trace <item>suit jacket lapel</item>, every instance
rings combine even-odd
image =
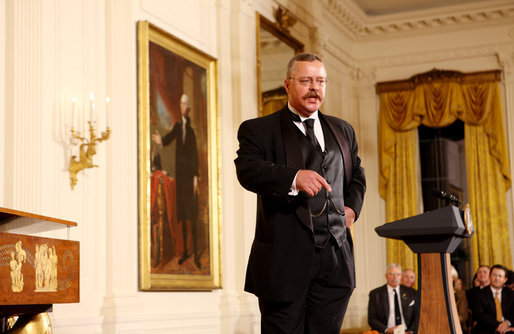
[[[399,290],[400,294],[399,296],[401,304],[402,312],[405,319],[405,314],[407,309],[409,305],[409,301],[407,298],[403,298],[405,291],[401,291],[403,290],[401,284]]]
[[[501,296],[501,300],[502,314],[505,319],[509,316],[508,312],[509,312],[508,306],[510,305],[509,301],[510,303],[508,292],[505,292],[506,289],[508,289],[504,286],[502,289]]]
[[[298,140],[298,133],[296,128],[290,117],[289,112],[290,112],[286,107],[281,111],[280,115],[280,119],[282,134],[286,156],[286,166],[296,168],[302,169],[306,167],[305,166],[302,155]]]
[[[488,303],[490,308],[496,312],[496,307],[494,298],[494,294],[490,288],[489,286],[487,287],[483,288],[488,290],[484,292],[488,293],[487,294],[487,303]],[[485,291],[480,291],[483,292]]]
[[[304,170],[305,166],[298,138],[298,131],[290,117],[288,108],[286,106],[280,113],[280,125],[286,158],[286,166]],[[300,221],[313,232],[312,219],[309,208],[305,200],[302,205],[297,206],[296,213]]]
[[[347,190],[350,185],[352,178],[352,169],[353,165],[352,160],[351,153],[348,140],[342,131],[335,131],[334,124],[320,112],[318,112],[319,117],[324,120],[337,142],[343,158],[345,186]]]
[[[504,291],[505,287],[503,287],[501,293],[501,303],[500,301],[502,312],[502,316],[507,319],[505,311],[506,300]]]
[[[386,322],[387,324],[387,319],[389,315],[390,310],[389,309],[389,300],[387,284],[386,284],[382,292],[382,301],[384,306],[385,304],[385,312]]]

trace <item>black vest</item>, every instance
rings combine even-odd
[[[321,152],[312,145],[305,135],[300,134],[301,142],[301,148],[305,164],[305,168],[316,172],[325,178],[332,188],[332,192],[328,193],[324,187],[316,196],[308,198],[313,223],[315,246],[321,248],[325,247],[332,237],[340,248],[346,235],[346,220],[344,214],[344,169],[342,155],[337,143],[330,130],[323,121],[321,121],[325,142],[325,151]]]

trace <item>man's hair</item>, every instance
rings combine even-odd
[[[506,278],[507,276],[508,270],[505,266],[498,264],[496,264],[491,267],[490,272],[491,274],[493,271],[493,269],[499,269],[504,271],[505,275]]]
[[[403,268],[403,272],[412,271],[414,273],[415,273],[413,269],[409,268],[405,268],[404,270]]]
[[[490,269],[488,270],[492,269],[487,265],[480,265],[477,270],[477,273],[479,269],[484,267],[485,268]]]
[[[392,263],[388,265],[386,269],[386,273],[390,270],[388,269],[394,268],[392,267],[397,268],[401,271],[402,271],[402,269],[400,265],[395,263]]]
[[[183,93],[180,100],[184,99],[186,103],[188,110],[192,109],[191,108],[189,96],[187,94]]]
[[[293,74],[295,65],[296,65],[296,62],[301,61],[311,62],[318,61],[322,63],[324,63],[323,62],[320,57],[314,54],[310,53],[302,53],[295,55],[289,62],[287,68],[287,79],[291,78]]]

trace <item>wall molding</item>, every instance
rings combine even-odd
[[[514,73],[513,69],[514,65],[514,51],[512,47],[511,50],[501,51],[496,53],[497,58],[499,64],[503,70],[504,74],[504,79],[509,82],[514,82]]]
[[[419,11],[412,11],[399,14],[383,15],[374,17],[366,15],[361,9],[356,6],[352,0],[323,0],[323,7],[339,20],[351,34],[354,39],[363,39],[371,37],[381,36],[409,32],[426,32],[426,30],[455,27],[468,27],[471,25],[480,25],[486,23],[510,23],[514,17],[514,2],[505,0],[485,1],[474,4],[441,7],[436,9]]]
[[[322,4],[325,8],[326,11],[330,13],[335,17],[337,21],[341,22],[346,29],[352,34],[354,38],[358,38],[366,28],[366,15],[360,8],[356,7],[353,1],[343,0],[323,0]]]
[[[488,56],[496,56],[499,54],[512,54],[514,51],[514,45],[511,43],[503,43],[501,44],[494,44],[456,49],[427,52],[422,52],[414,54],[409,54],[400,56],[396,55],[377,59],[367,60],[362,63],[365,68],[372,68],[404,66],[431,63],[441,61],[447,61],[459,59],[474,58]]]
[[[102,324],[105,330],[109,329],[114,332],[121,333],[126,329],[134,330],[135,328],[142,329],[142,333],[183,333],[187,332],[196,333],[218,333],[221,326],[221,315],[219,311],[193,311],[189,309],[182,312],[170,309],[163,309],[163,311],[158,313],[145,311],[141,312],[142,308],[137,311],[133,309],[128,312],[115,314],[105,315]],[[80,318],[75,321],[80,321]]]
[[[69,317],[65,317],[59,316],[58,312],[52,312],[48,314],[50,314],[52,326],[53,330],[57,333],[61,332],[64,333],[72,332],[77,333],[85,333],[98,334],[102,333],[102,317],[100,316]],[[81,328],[79,332],[77,332],[77,328]]]
[[[34,212],[41,212],[41,190],[42,168],[33,168],[43,160],[43,148],[40,127],[43,117],[40,111],[42,103],[42,79],[43,73],[40,61],[43,53],[41,40],[42,22],[42,8],[43,4],[39,1],[17,1],[13,3],[14,29],[12,45],[13,45],[13,64],[15,71],[15,76],[13,84],[13,100],[14,114],[12,118],[12,124],[14,135],[17,139],[13,144],[13,154],[11,162],[12,168],[12,177],[15,187],[10,191],[13,197],[10,202],[17,209]]]

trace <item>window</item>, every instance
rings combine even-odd
[[[435,191],[443,191],[456,195],[463,203],[467,203],[466,169],[465,160],[464,133],[464,123],[459,120],[444,128],[431,128],[421,125],[418,128],[421,172],[421,180],[424,211],[430,211],[447,206],[446,201],[433,195]],[[472,275],[470,266],[468,238],[464,240],[451,256],[452,265],[458,270],[459,276],[463,281],[466,286],[470,286],[468,278]]]

